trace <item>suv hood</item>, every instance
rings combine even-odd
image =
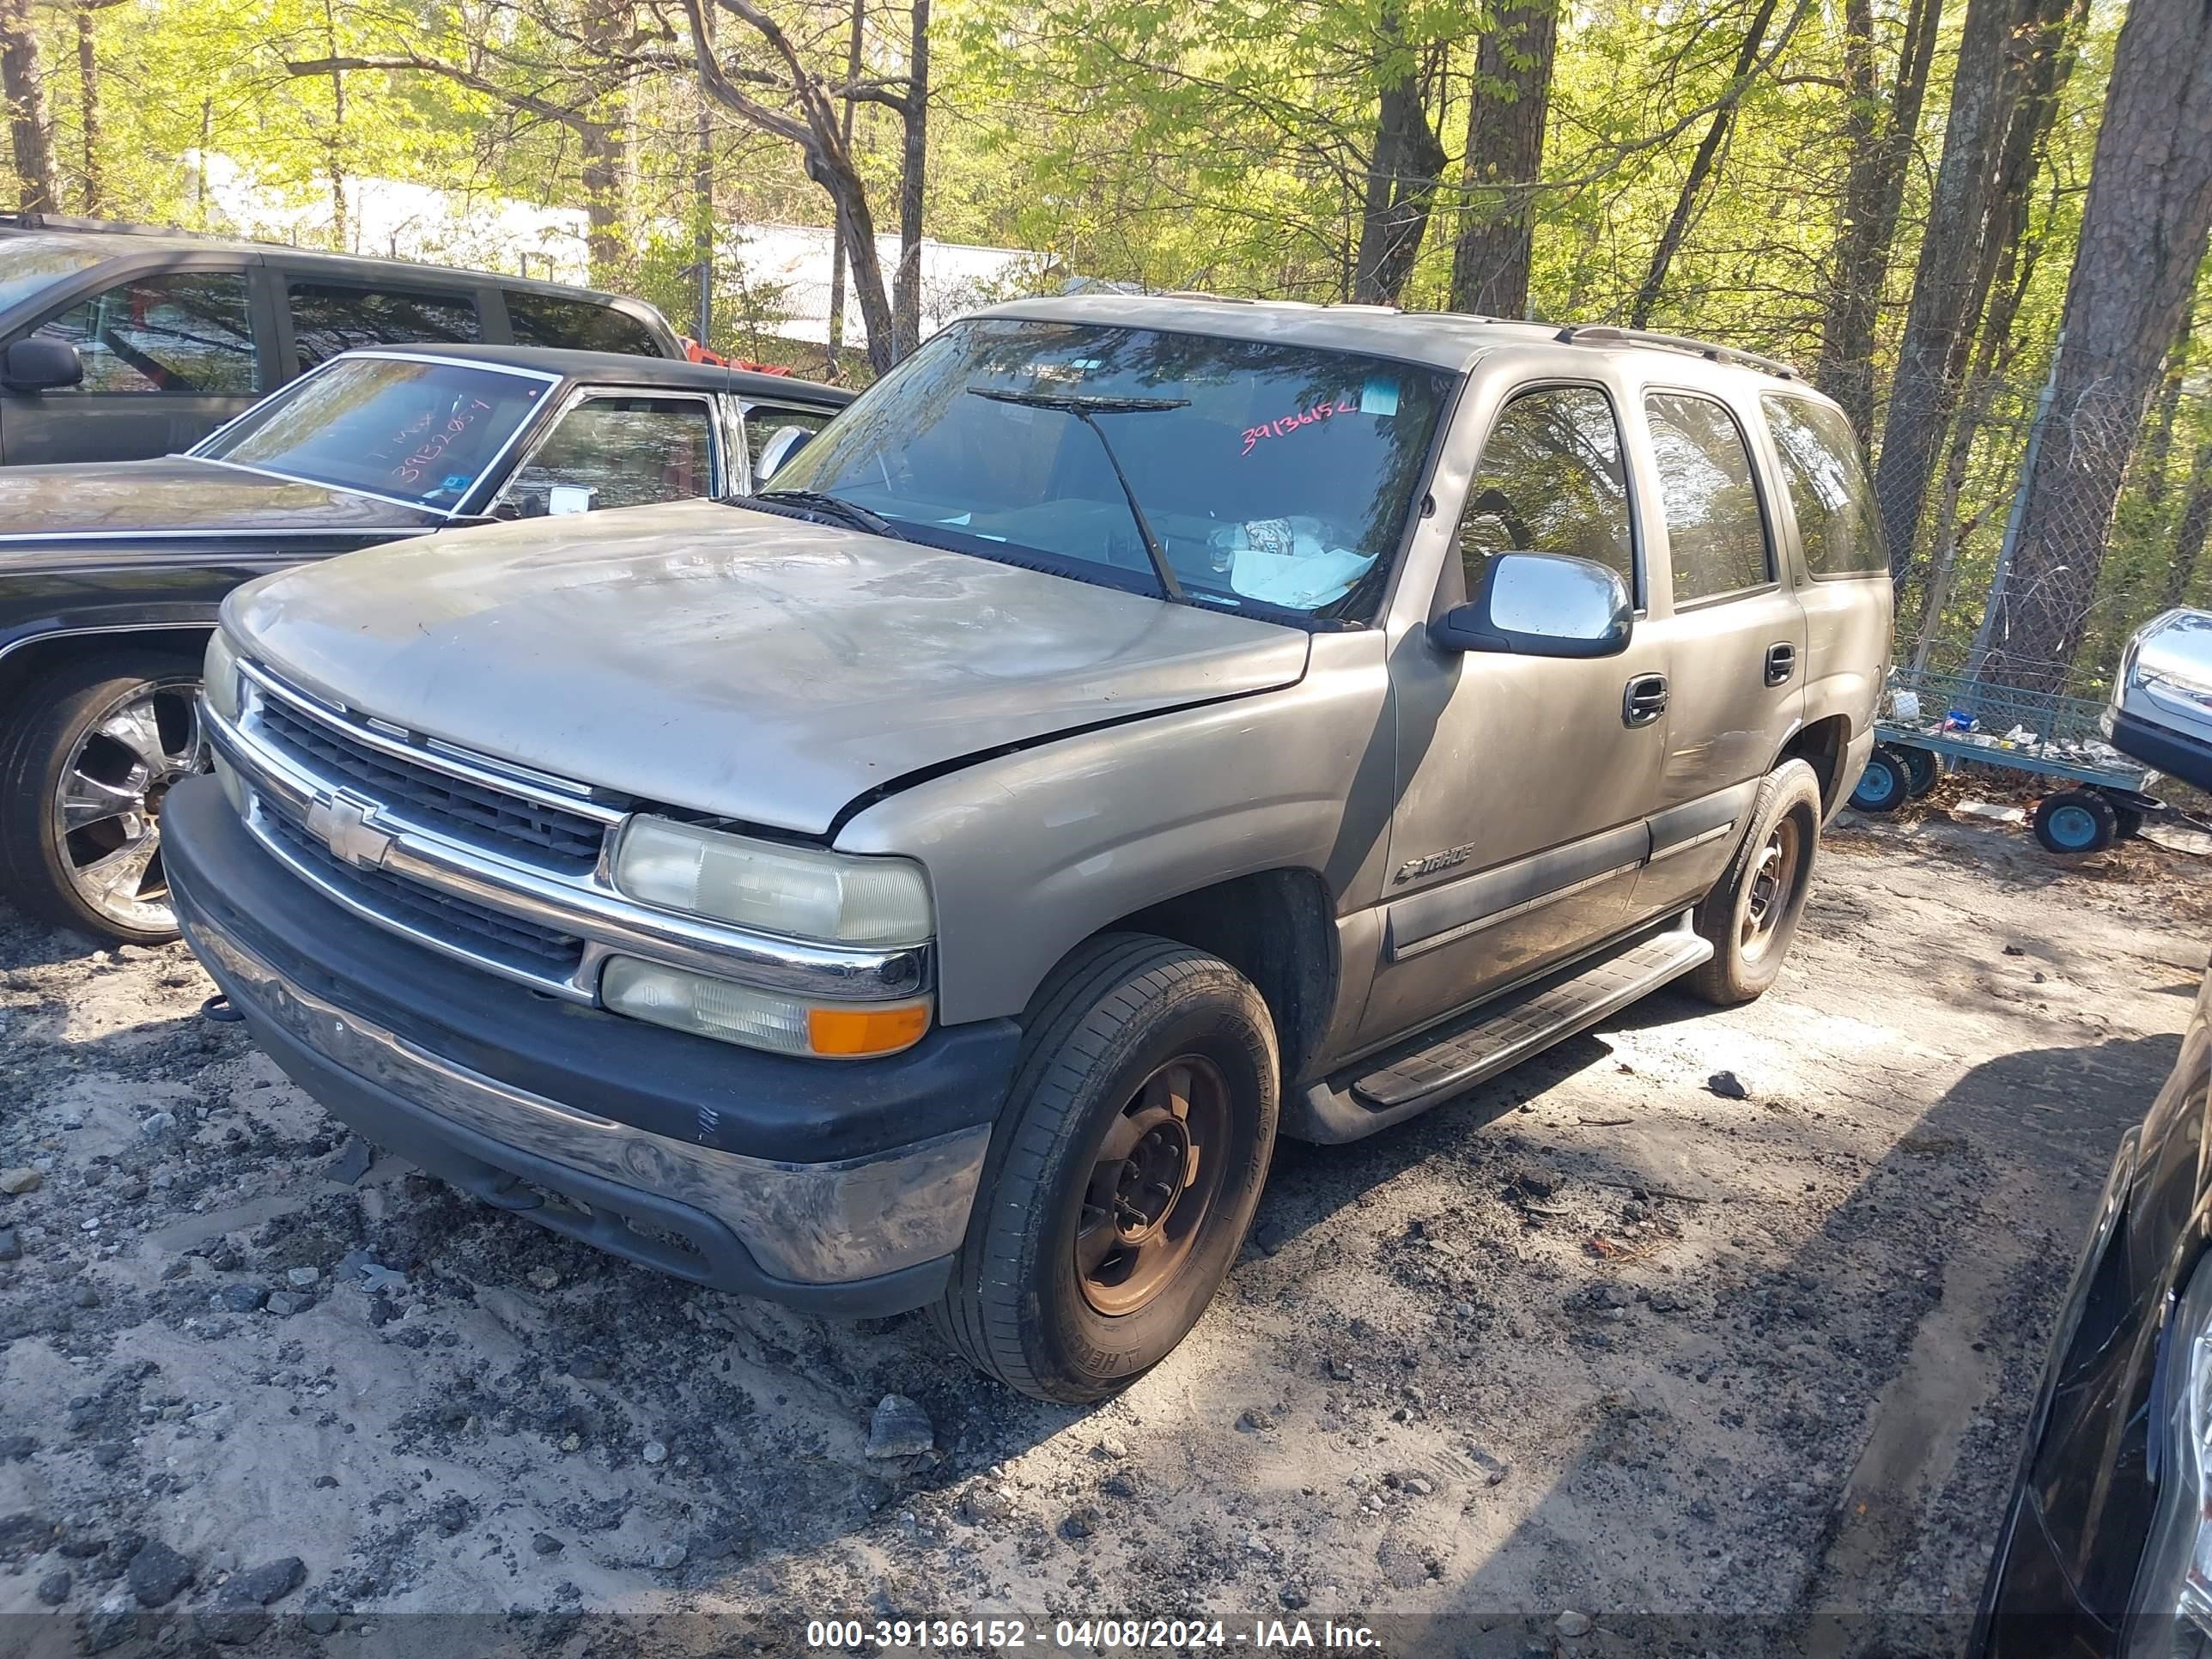
[[[1089,724],[1294,684],[1304,672],[1310,639],[1295,628],[1200,610],[971,556],[704,501],[487,526],[375,549],[260,580],[235,592],[225,614],[244,651],[306,688],[413,730],[520,764],[647,799],[817,836],[854,797],[912,773]]]

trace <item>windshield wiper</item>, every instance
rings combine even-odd
[[[1082,396],[1020,392],[972,386],[965,389],[973,395],[1023,407],[1057,410],[1073,415],[1096,434],[1126,500],[1164,598],[1182,603],[1186,597],[1103,429],[1094,418],[1097,415],[1169,410],[1188,406],[1189,399],[1104,396]]]
[[[770,505],[787,504],[790,509],[892,539],[908,539],[890,520],[864,507],[825,492],[803,489],[773,489],[756,492],[739,500]]]

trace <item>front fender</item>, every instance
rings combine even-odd
[[[1372,902],[1380,887],[1395,791],[1382,636],[1366,632],[1316,636],[1309,673],[1297,685],[1121,724],[981,762],[906,789],[856,814],[836,839],[842,850],[904,854],[927,866],[937,908],[940,1017],[948,1024],[1020,1014],[1053,967],[1079,942],[1138,910],[1235,877],[1276,868],[1312,869],[1322,876],[1342,913]]]

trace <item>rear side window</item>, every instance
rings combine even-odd
[[[37,327],[36,335],[69,341],[77,348],[85,368],[81,390],[87,392],[195,395],[250,395],[259,388],[259,375],[248,312],[246,277],[240,272],[174,272],[135,279],[88,299]]]
[[[1501,552],[1533,551],[1572,556],[1603,564],[1619,574],[1639,602],[1622,440],[1611,401],[1595,387],[1560,386],[1525,392],[1510,401],[1488,436],[1459,528],[1458,544],[1470,594],[1488,558]]]
[[[1887,573],[1888,565],[1872,494],[1848,420],[1836,410],[1799,398],[1767,394],[1760,401],[1774,440],[1808,568],[1814,578]]]
[[[662,344],[642,322],[611,307],[581,300],[508,290],[504,295],[514,343],[522,345],[659,356],[666,355]]]
[[[1716,400],[1689,393],[1652,393],[1645,404],[1670,546],[1675,605],[1765,586],[1771,579],[1769,547],[1747,442],[1733,415]]]
[[[482,338],[476,302],[468,294],[383,290],[335,283],[293,282],[289,287],[298,367],[302,372],[345,350],[385,344],[469,343]]]

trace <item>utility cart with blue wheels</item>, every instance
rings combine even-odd
[[[2146,792],[2159,775],[2128,759],[2103,739],[2097,720],[2102,705],[2094,700],[1994,686],[1963,675],[1893,672],[1881,716],[1876,720],[1877,744],[1850,803],[1863,812],[1885,813],[1932,790],[1948,765],[1972,763],[2020,771],[2071,786],[2044,795],[2033,816],[2033,832],[2046,848],[2065,855],[2096,852],[2139,831],[2147,813],[2160,810],[2163,803]]]

